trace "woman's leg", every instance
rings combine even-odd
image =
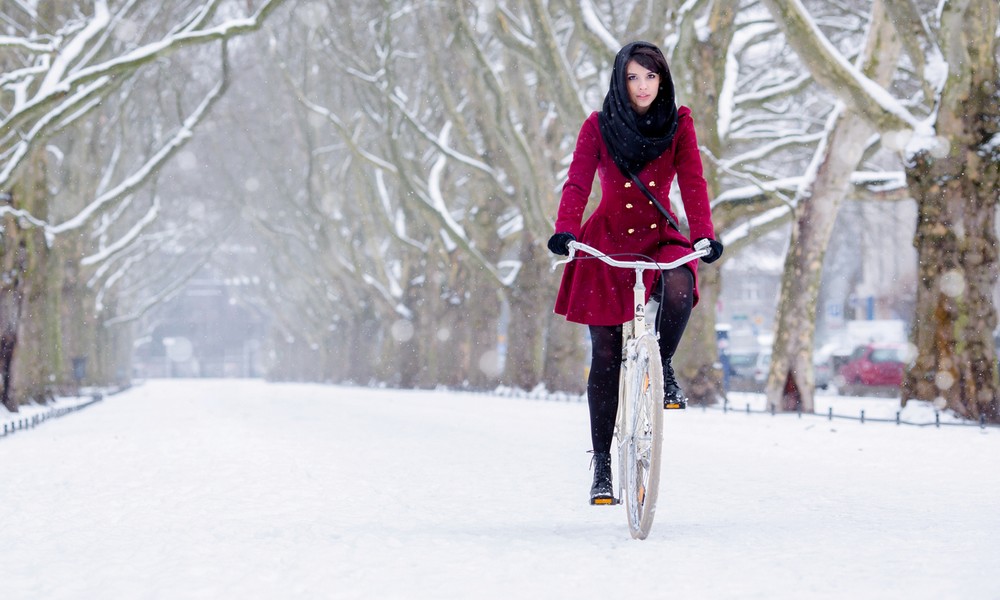
[[[659,345],[664,375],[665,399],[677,401],[684,398],[674,376],[671,360],[680,342],[693,306],[694,290],[694,275],[686,266],[661,272],[662,292],[658,314]]]
[[[590,326],[592,346],[592,362],[587,387],[593,449],[595,453],[610,452],[618,403],[618,393],[619,377],[622,355],[622,326]]]

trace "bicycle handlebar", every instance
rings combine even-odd
[[[553,269],[559,265],[568,263],[575,259],[575,254],[578,249],[594,257],[611,266],[622,268],[670,270],[709,254],[711,250],[709,240],[701,239],[694,246],[694,250],[689,254],[668,263],[661,263],[650,261],[621,261],[613,258],[586,244],[576,241],[568,242],[569,255],[566,259],[557,261],[553,264]]]

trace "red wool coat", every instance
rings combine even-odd
[[[661,262],[669,262],[691,252],[692,240],[715,237],[701,159],[690,109],[682,106],[678,110],[678,126],[671,148],[645,166],[638,176],[664,207],[670,210],[669,191],[676,175],[689,226],[691,239],[674,229],[638,186],[624,176],[611,158],[600,132],[597,111],[591,114],[581,128],[563,192],[555,225],[555,232],[570,232],[579,240],[607,254],[629,252],[643,254]],[[597,260],[575,260],[565,266],[554,312],[565,316],[569,321],[590,325],[618,325],[633,319],[632,291],[635,270],[610,267]],[[591,191],[595,172],[600,176],[601,200],[591,216],[580,226]],[[658,272],[652,270],[644,273],[647,300]],[[695,304],[698,300],[697,281],[697,261],[688,264],[695,276]]]

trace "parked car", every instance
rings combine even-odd
[[[814,360],[814,369],[815,387],[819,389],[827,389],[833,383],[834,375],[833,363],[832,358],[829,358]]]
[[[771,350],[769,349],[759,353],[754,367],[753,378],[756,385],[762,388],[766,385],[770,367],[771,354]]]
[[[756,351],[743,351],[731,353],[728,357],[729,367],[729,377],[730,389],[741,391],[760,391],[766,383],[770,363],[771,353],[770,349]]]
[[[883,386],[901,386],[906,365],[907,349],[905,345],[891,344],[868,344],[856,348],[847,361],[839,370],[839,375],[845,384],[850,385]]]

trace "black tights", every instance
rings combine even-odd
[[[596,453],[610,451],[618,402],[619,375],[622,356],[622,326],[593,326],[589,326],[592,344],[592,361],[587,387],[593,449]],[[686,267],[662,272],[663,292],[657,317],[661,360],[665,365],[672,357],[679,343],[693,307],[693,292],[694,280],[692,272]],[[660,284],[656,283],[653,291],[659,296]]]

